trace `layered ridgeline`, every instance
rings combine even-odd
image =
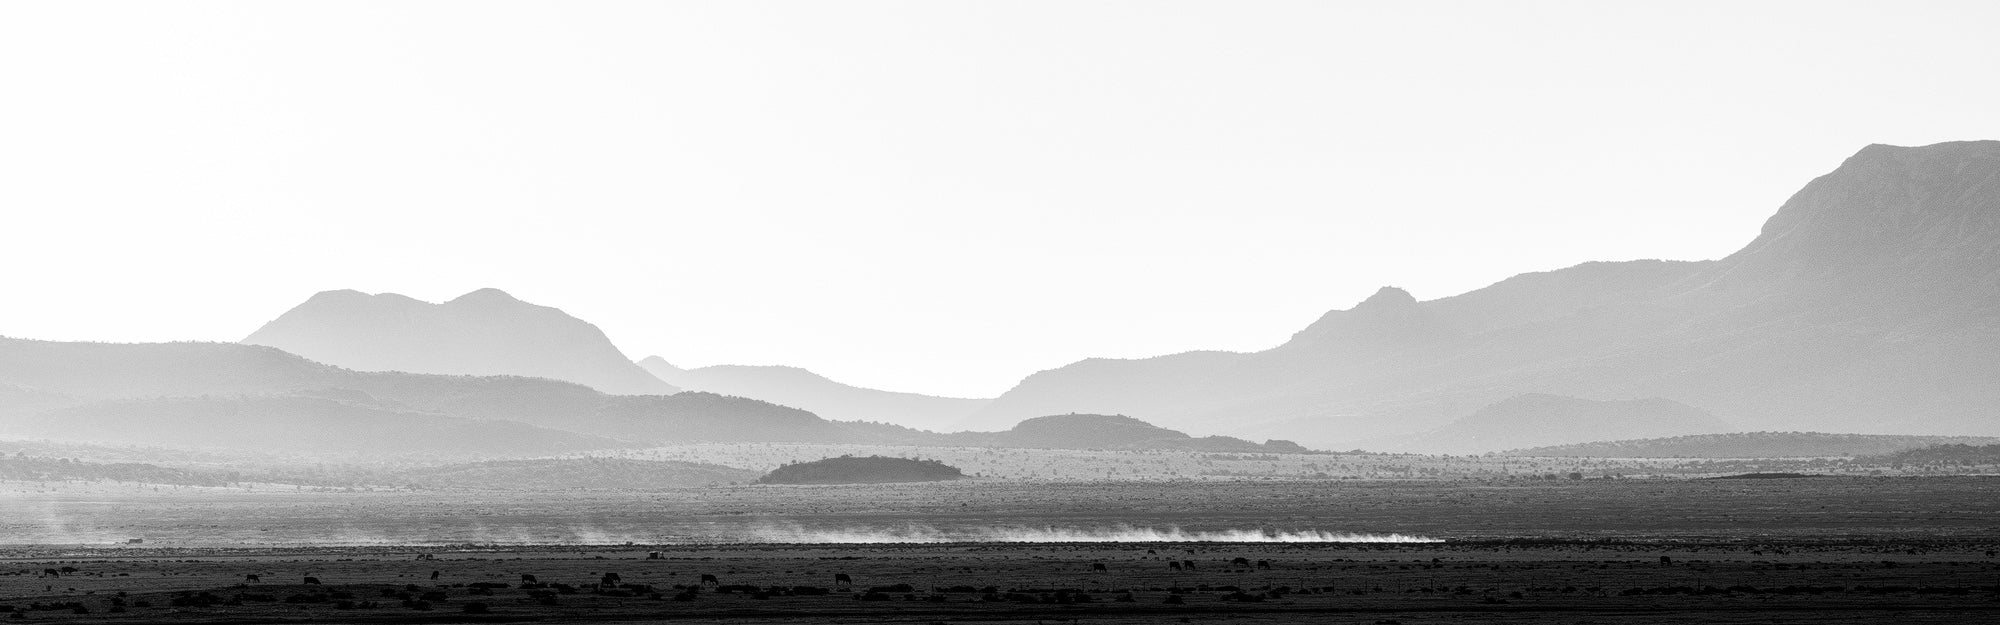
[[[1118,415],[1059,415],[1029,419],[1005,431],[940,434],[876,423],[830,421],[806,411],[752,399],[692,391],[669,395],[611,395],[571,382],[516,376],[463,376],[357,371],[321,364],[274,348],[225,343],[116,344],[61,342],[0,338],[0,433],[0,437],[101,444],[161,446],[335,459],[522,457],[684,442],[850,443],[1070,449],[1150,449],[1243,452],[1305,452],[1285,440],[1256,443],[1228,437],[1197,437]]]
[[[726,365],[681,369],[656,355],[637,362],[639,366],[662,380],[685,389],[752,398],[807,410],[826,418],[843,421],[874,421],[933,431],[944,431],[958,427],[972,414],[985,407],[992,400],[949,398],[856,387],[831,380],[810,371],[794,367]]]
[[[109,344],[0,339],[0,431],[3,436],[106,443],[197,447],[294,454],[381,456],[518,456],[690,441],[873,442],[903,430],[878,426],[860,429],[828,421],[808,412],[750,399],[694,392],[665,395],[610,395],[576,383],[518,376],[465,376],[357,371],[323,364],[270,347],[222,343]]]
[[[1256,353],[1197,352],[1137,360],[1092,359],[1030,376],[976,415],[982,425],[1063,412],[1120,413],[1191,432],[1294,437],[1313,446],[1343,447],[1437,430],[1507,398],[1535,392],[1599,400],[1662,398],[1707,410],[1741,429],[1913,434],[1997,434],[1993,406],[2000,405],[2000,142],[1982,141],[1916,147],[1868,146],[1794,195],[1744,249],[1721,260],[1604,262],[1518,276],[1464,295],[1423,302],[1389,287],[1349,310],[1332,311],[1278,348]],[[1612,428],[1606,438],[1641,438]]]
[[[548,378],[582,384],[606,393],[631,395],[670,394],[679,390],[633,364],[596,326],[553,308],[524,302],[491,287],[472,292],[438,305],[391,293],[371,295],[349,290],[320,292],[246,337],[242,343],[274,347],[320,362],[357,370],[462,375],[507,375]]]

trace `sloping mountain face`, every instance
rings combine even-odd
[[[1411,441],[1407,447],[1449,453],[1482,453],[1529,447],[1560,445],[1619,439],[1633,435],[1652,438],[1733,431],[1732,425],[1704,411],[1675,401],[1660,399],[1597,401],[1538,393],[1518,396],[1493,404]]]
[[[675,393],[678,389],[638,368],[619,351],[597,327],[554,308],[525,303],[497,289],[481,289],[438,305],[391,293],[370,295],[350,290],[320,292],[243,339],[242,343],[274,347],[321,362],[358,370],[460,375],[508,375],[549,378],[582,384],[606,393],[635,395]]]
[[[950,398],[863,388],[839,383],[804,369],[794,367],[722,365],[689,369],[678,368],[656,355],[639,361],[639,366],[664,381],[685,389],[751,398],[810,411],[824,418],[843,421],[867,421],[884,422],[914,428],[937,431],[956,426],[991,400]]]
[[[1898,434],[2000,434],[1992,406],[2000,406],[2000,142],[1982,141],[1916,147],[1870,146],[1792,196],[1745,249],[1720,260],[1603,262],[1520,276],[1463,295],[1419,303],[1389,288],[1350,310],[1332,312],[1283,346],[1252,354],[1186,354],[1131,361],[1089,360],[1030,376],[977,416],[992,422],[1071,410],[1130,414],[1185,431],[1295,437],[1313,446],[1344,447],[1429,431],[1506,398],[1537,392],[1594,399],[1665,398],[1700,407],[1746,428]]]
[[[507,376],[465,376],[356,371],[317,363],[275,348],[225,343],[108,344],[0,339],[0,432],[59,440],[151,444],[320,455],[397,455],[405,452],[494,457],[547,454],[608,447],[696,441],[815,442],[874,442],[887,426],[864,428],[827,421],[805,411],[750,399],[695,392],[666,395],[608,395],[579,384],[543,378]]]

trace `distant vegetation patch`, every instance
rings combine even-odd
[[[879,456],[856,457],[844,456],[781,466],[755,482],[761,484],[850,484],[924,482],[954,480],[965,477],[961,470],[938,461]]]
[[[1761,472],[1722,476],[1718,476],[1705,479],[1784,479],[1818,477],[1823,477],[1818,475],[1787,472]]]

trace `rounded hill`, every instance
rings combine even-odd
[[[878,456],[857,457],[843,456],[815,461],[784,465],[755,481],[759,484],[856,484],[922,482],[956,480],[964,477],[962,471],[938,461]]]

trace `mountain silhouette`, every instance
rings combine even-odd
[[[804,369],[794,367],[725,365],[682,370],[656,355],[639,361],[639,366],[668,383],[687,389],[751,398],[807,410],[825,418],[843,421],[880,421],[913,428],[937,431],[960,425],[966,418],[986,405],[991,400],[950,398],[863,388],[840,383]]]
[[[1743,249],[1719,260],[1594,262],[1554,271],[1520,275],[1463,295],[1422,302],[1389,288],[1350,309],[1331,312],[1281,346],[1257,353],[1196,352],[1136,360],[1091,359],[1031,375],[974,417],[989,423],[1069,411],[1129,414],[1188,432],[1294,437],[1314,446],[1340,447],[1437,430],[1483,407],[1529,393],[1608,399],[1660,397],[1700,407],[1750,429],[1903,434],[2000,434],[1991,406],[2000,405],[2000,141],[1977,141],[1917,147],[1869,146],[1794,194]],[[1604,435],[1636,439],[1647,435],[1607,431]]]
[[[672,394],[679,389],[645,372],[624,356],[597,327],[554,308],[525,303],[502,291],[490,288],[475,291],[436,305],[393,293],[370,295],[350,290],[322,291],[246,337],[242,343],[274,347],[321,362],[358,370],[460,375],[513,375],[571,381],[608,393],[629,395]]]

